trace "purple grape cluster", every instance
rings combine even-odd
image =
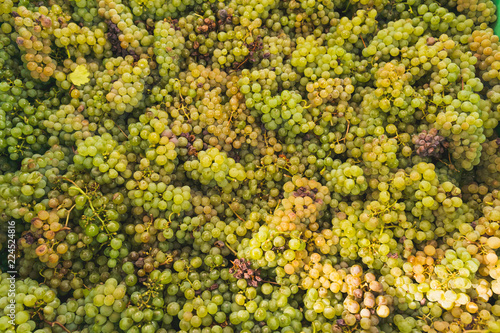
[[[250,261],[245,259],[237,259],[233,261],[233,267],[229,270],[232,275],[238,279],[245,279],[249,285],[253,287],[257,287],[258,283],[262,281],[262,279],[260,276],[260,271],[256,270],[251,267],[252,265]]]
[[[109,42],[111,43],[112,49],[113,54],[117,57],[119,56],[124,57],[128,55],[132,55],[136,61],[139,59],[138,55],[133,50],[129,50],[122,48],[121,43],[118,36],[121,32],[121,31],[116,24],[111,21],[107,21],[108,27],[108,31],[106,35],[107,37]]]
[[[446,142],[444,137],[439,135],[437,129],[433,128],[428,131],[424,130],[419,134],[412,137],[412,141],[415,145],[417,154],[422,157],[435,157],[439,158],[443,153],[448,146],[448,142]]]

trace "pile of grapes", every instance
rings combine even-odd
[[[234,333],[488,333],[500,333],[500,40],[491,29],[497,20],[495,3],[487,0],[0,0],[0,333]]]

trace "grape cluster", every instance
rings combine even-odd
[[[498,174],[500,170],[499,169],[498,151],[500,150],[500,142],[496,139],[491,141],[487,141],[482,144],[483,148],[482,153],[482,158],[480,163],[478,167],[477,177],[481,182],[486,184],[492,188],[496,188],[500,183],[500,179]]]
[[[423,132],[413,136],[412,141],[415,145],[416,149],[416,153],[420,156],[425,157],[432,156],[437,158],[441,157],[448,145],[444,137],[437,134],[437,129],[433,128],[427,132],[424,130]]]
[[[7,217],[21,218],[31,210],[26,206],[34,202],[37,203],[42,201],[48,191],[48,179],[41,171],[23,172],[19,171],[15,173],[7,173],[1,176],[0,181],[0,191],[3,199],[3,203],[1,209],[2,213]]]
[[[197,159],[190,162],[189,161],[184,164],[185,170],[190,173],[190,177],[204,185],[217,185],[222,188],[228,186],[232,181],[241,182],[246,179],[246,172],[244,168],[240,163],[236,163],[233,158],[228,158],[226,152],[220,152],[216,147],[197,153]]]
[[[292,58],[291,62],[292,66],[296,67],[299,73],[303,73],[306,78],[313,82],[322,77],[326,79],[338,77],[344,72],[343,64],[351,59],[352,55],[348,53],[341,47],[336,45],[328,48],[323,46],[323,39],[316,40],[312,34],[306,38],[301,38],[297,39],[297,45],[296,50],[291,54]]]
[[[189,186],[177,187],[173,185],[167,185],[163,182],[157,183],[148,179],[144,179],[134,186],[129,183],[130,192],[130,198],[133,206],[142,207],[147,212],[151,212],[158,210],[170,212],[178,214],[182,211],[190,210],[192,206],[190,202],[191,194]]]
[[[98,168],[100,172],[107,175],[110,181],[118,177],[118,170],[113,169],[120,160],[121,155],[119,151],[114,149],[117,147],[117,142],[113,140],[113,139],[109,133],[105,133],[100,137],[96,136],[87,138],[77,144],[77,153],[74,157],[78,164],[83,165],[86,169]],[[125,168],[127,165],[127,160],[122,161]]]
[[[253,287],[257,287],[259,283],[263,280],[259,275],[259,271],[251,269],[251,262],[245,259],[236,259],[233,263],[233,267],[228,272],[238,279],[245,279],[249,285]]]
[[[57,296],[56,292],[45,285],[41,285],[35,280],[27,278],[18,282],[7,273],[1,273],[0,278],[1,292],[0,296],[5,304],[0,311],[0,329],[6,332],[17,330],[27,332],[36,331],[32,328],[37,326],[35,321],[41,317],[50,323],[56,318],[57,311],[61,305],[61,301]],[[11,290],[16,290],[15,296],[8,292]]]
[[[495,6],[494,2],[481,0],[482,1],[474,1],[460,0],[462,1],[457,1],[456,6],[457,11],[461,13],[467,10],[468,17],[473,20],[476,25],[493,22],[496,18],[494,7]]]
[[[115,75],[118,74],[119,78],[114,81],[105,97],[109,104],[109,108],[118,114],[122,114],[125,112],[132,112],[133,108],[138,106],[143,97],[144,83],[143,78],[149,75],[150,70],[148,61],[143,58],[134,63],[134,59],[131,55],[122,60],[124,58],[116,58],[115,61],[106,62],[106,69],[113,71],[116,67]]]
[[[98,15],[105,20],[115,24],[119,31],[108,31],[118,36],[121,48],[126,49],[130,55],[131,50],[135,56],[143,54],[149,55],[153,51],[149,48],[154,42],[154,37],[149,33],[144,24],[135,24],[134,19],[134,14],[129,6],[123,4],[121,0],[101,0],[98,4]],[[109,43],[107,48],[110,56],[116,56],[119,54],[112,54],[112,45]]]
[[[46,35],[54,34],[59,27],[69,21],[70,17],[62,13],[61,7],[58,6],[49,8],[43,6],[36,12],[32,12],[23,6],[19,6],[14,15],[14,26],[17,32],[18,36],[15,41],[23,54],[22,59],[33,78],[46,82],[56,73],[57,67],[57,61],[51,57],[53,51],[52,46],[52,42]],[[73,26],[77,27],[75,23]]]
[[[399,149],[400,140],[404,142],[409,139],[401,137],[399,141],[397,138],[391,138],[386,135],[381,135],[377,137],[367,137],[364,144],[361,148],[361,156],[365,163],[365,173],[374,175],[387,173],[387,168],[394,168],[398,166],[400,162],[397,158],[397,154]],[[407,155],[412,152],[408,147],[404,147],[401,152]]]
[[[323,177],[327,182],[326,186],[332,188],[334,192],[344,195],[358,195],[368,188],[368,185],[364,176],[363,175],[363,170],[358,166],[347,163],[342,163],[338,160],[335,160],[332,165],[332,170],[329,175],[324,175]]]
[[[499,41],[491,25],[497,20],[492,0],[351,0],[210,0],[104,0],[48,1],[6,0],[0,3],[0,331],[8,333],[117,332],[140,333],[299,333],[435,333],[500,332],[500,157],[498,123],[500,119]]]
[[[170,78],[175,79],[180,70],[179,65],[181,58],[182,51],[184,47],[185,40],[181,33],[173,27],[168,22],[162,21],[158,21],[155,26],[154,33],[154,50],[156,58],[156,62],[158,63],[160,70],[159,74],[163,77],[170,79]]]
[[[128,55],[135,55],[135,52],[131,50],[129,53],[125,48],[124,49],[121,45],[120,39],[119,35],[121,31],[117,26],[116,24],[111,21],[107,21],[108,26],[108,30],[106,34],[107,39],[111,45],[111,50],[113,54],[119,56],[124,57]]]
[[[46,263],[48,267],[52,268],[56,266],[61,256],[65,254],[69,249],[69,245],[66,240],[66,236],[68,233],[68,229],[61,223],[62,221],[57,214],[57,211],[54,210],[50,211],[42,211],[38,212],[38,216],[32,220],[30,230],[22,236],[20,245],[24,248],[30,247],[39,259],[42,262]],[[28,252],[26,249],[23,250]]]
[[[76,22],[80,22],[84,25],[89,26],[94,26],[102,21],[98,13],[98,0],[80,0],[74,2],[73,7],[72,19]]]
[[[96,330],[105,329],[110,327],[113,328],[116,322],[120,321],[121,324],[120,315],[126,310],[129,299],[126,286],[122,284],[118,285],[117,279],[110,278],[105,283],[90,291],[87,297],[84,309],[86,315],[92,323],[89,329]]]
[[[405,65],[392,62],[388,62],[375,73],[376,82],[375,85],[376,89],[374,93],[379,101],[378,106],[381,111],[395,115],[396,115],[404,120],[412,116],[412,108],[408,107],[411,103],[411,97],[415,93],[410,80],[411,74],[407,72]]]
[[[36,125],[39,122],[44,120],[45,116],[42,112],[43,108],[37,107],[30,102],[30,96],[37,96],[33,89],[35,85],[33,81],[16,79],[12,81],[10,78],[2,82],[0,88],[0,94],[2,101],[0,111],[0,149],[3,153],[9,155],[10,160],[20,160],[25,157],[29,157],[41,150],[47,147],[48,138],[45,132]]]
[[[145,17],[154,19],[155,21],[159,21],[168,18],[175,18],[186,11],[187,9],[192,7],[196,2],[190,0],[178,1],[167,4],[157,0],[145,2],[140,0],[130,1],[130,8],[135,17]]]

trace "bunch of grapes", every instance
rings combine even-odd
[[[477,85],[477,79],[469,79],[467,82],[468,89],[460,92],[457,97],[446,111],[439,112],[435,119],[435,128],[439,130],[439,134],[450,138],[449,143],[452,151],[451,155],[453,159],[460,162],[460,167],[469,170],[479,163],[482,148],[481,145],[485,140],[484,129],[484,119],[486,120],[482,113],[480,106],[481,98],[475,91],[482,89],[482,84]]]
[[[103,0],[47,1],[5,0],[0,5],[0,331],[8,333],[93,332],[164,333],[343,333],[435,333],[500,332],[500,241],[499,142],[497,126],[500,119],[499,40],[490,26],[497,18],[492,0],[352,0],[210,0]],[[1,271],[18,271],[14,280]]]
[[[198,181],[204,185],[217,185],[222,188],[225,187],[234,181],[241,182],[246,179],[246,172],[243,166],[239,163],[237,163],[224,152],[220,152],[216,147],[208,149],[207,151],[200,151],[197,155],[197,159],[192,161],[187,161],[184,165],[185,170],[189,173],[191,178]]]
[[[387,135],[384,134],[377,137],[366,137],[364,143],[361,147],[361,156],[365,164],[364,172],[368,175],[387,174],[389,169],[398,167],[399,165],[398,153],[400,149],[399,146],[399,142],[397,138],[391,138]],[[408,155],[408,148],[406,147],[402,149],[402,153]],[[404,143],[408,138],[402,137]],[[411,150],[409,152],[411,155]]]
[[[46,82],[55,75],[58,63],[51,55],[56,49],[57,45],[53,46],[50,36],[54,34],[55,30],[70,20],[69,16],[64,14],[59,6],[55,5],[50,9],[44,6],[40,7],[38,11],[32,11],[23,6],[18,7],[14,15],[14,25],[18,36],[15,41],[22,52],[22,59],[33,78]]]
[[[414,90],[411,84],[411,74],[407,72],[405,65],[393,61],[387,63],[375,73],[376,82],[375,84],[376,90],[373,92],[379,101],[378,106],[381,111],[400,117],[403,121],[411,119],[413,112],[411,105],[411,98],[414,94]]]
[[[495,3],[491,1],[487,0],[474,1],[466,0],[460,0],[456,2],[456,8],[459,13],[467,12],[467,16],[473,21],[475,25],[480,25],[486,23],[488,24],[496,19],[495,10]]]
[[[30,212],[30,203],[36,205],[42,201],[48,192],[46,175],[38,171],[28,172],[21,172],[19,171],[15,173],[7,173],[1,176],[0,181],[0,194],[3,199],[3,204],[0,208],[0,212],[3,214],[5,219],[11,218],[20,219]],[[41,204],[42,205],[37,207],[45,207],[45,205]]]
[[[97,136],[89,137],[77,143],[77,154],[73,157],[74,161],[88,169],[96,169],[104,176],[103,180],[109,182],[114,181],[118,176],[120,171],[123,172],[126,167],[128,162],[124,154],[126,149],[123,146],[119,147],[117,143],[109,133],[105,133],[101,136]],[[115,169],[116,166],[119,170]]]
[[[109,31],[117,35],[117,39],[121,48],[127,50],[129,54],[139,56],[143,54],[151,56],[150,52],[153,52],[150,49],[154,42],[154,37],[148,31],[145,26],[140,24],[136,25],[134,21],[134,14],[128,5],[123,4],[121,0],[100,0],[98,6],[98,15],[109,22],[108,27],[113,28],[115,24],[118,31]],[[119,55],[111,53],[109,56],[114,56]],[[114,38],[110,38],[111,42]]]
[[[152,106],[145,114],[140,116],[140,121],[129,126],[129,134],[127,147],[128,152],[136,154],[140,151],[146,151],[145,156],[135,162],[139,162],[140,170],[145,170],[151,167],[158,171],[163,170],[167,174],[171,174],[173,171],[177,162],[179,138],[173,134],[169,127],[170,121],[168,113]]]
[[[114,70],[115,75],[118,75],[118,79],[114,80],[105,96],[111,110],[113,110],[118,114],[122,114],[125,112],[132,112],[134,107],[138,107],[140,102],[143,100],[144,78],[148,76],[150,72],[149,64],[147,60],[143,58],[135,62],[133,56],[128,56],[124,58],[117,58],[105,63],[106,70],[112,74]]]
[[[8,273],[2,273],[0,276],[0,285],[2,286],[0,293],[0,297],[8,303],[0,310],[0,329],[6,332],[19,330],[26,332],[34,331],[33,327],[37,326],[36,321],[40,320],[44,320],[50,323],[56,318],[57,310],[61,306],[61,302],[55,291],[51,289],[46,285],[40,284],[35,280],[28,278],[18,281]],[[16,291],[14,296],[12,290]]]
[[[158,64],[160,69],[159,73],[161,77],[165,77],[166,80],[171,79],[175,79],[180,70],[179,63],[180,65],[181,56],[184,46],[185,40],[180,31],[177,30],[166,21],[158,21],[155,26],[154,33],[154,53],[156,57],[156,61]]]
[[[127,184],[129,190],[131,202],[134,207],[141,207],[145,212],[158,214],[158,211],[166,211],[167,213],[171,212],[177,214],[189,210],[193,207],[190,202],[191,196],[191,191],[189,186],[177,187],[173,185],[168,185],[153,178],[148,177],[139,181],[135,180],[130,180]]]
[[[339,46],[325,47],[322,39],[316,39],[311,35],[306,38],[299,38],[297,41],[297,48],[292,54],[292,58],[291,62],[292,66],[296,67],[298,72],[302,74],[312,82],[313,82],[322,77],[326,79],[338,77],[344,72],[342,61],[346,61],[350,60],[351,54],[346,52],[345,50]]]
[[[104,52],[106,48],[106,37],[104,31],[98,28],[99,29],[92,30],[87,27],[79,27],[76,23],[72,22],[65,27],[54,29],[53,33],[55,38],[54,44],[60,48],[65,48],[76,57],[85,57],[92,53],[101,58],[104,56]]]
[[[483,149],[482,150],[481,161],[478,166],[478,170],[476,173],[477,177],[481,182],[486,184],[492,188],[496,188],[500,184],[499,171],[500,160],[498,155],[500,151],[500,140],[496,139],[495,140],[487,141],[482,144]]]
[[[134,0],[130,1],[129,5],[132,12],[136,17],[145,17],[154,19],[156,21],[160,21],[166,18],[176,18],[178,17],[199,2],[190,0],[176,1],[168,4],[162,2],[158,0],[145,2],[141,0]]]
[[[432,281],[427,287],[422,289],[426,294],[429,301],[438,303],[445,309],[449,310],[457,304],[464,305],[468,303],[471,298],[460,290],[467,289],[469,285],[479,267],[479,263],[476,258],[471,258],[471,256],[465,248],[461,248],[459,251],[447,250],[444,257],[439,264],[434,267],[434,273],[437,278]],[[459,269],[463,270],[458,274]]]
[[[0,105],[0,151],[4,154],[8,155],[11,160],[21,160],[25,157],[29,157],[36,153],[43,152],[43,150],[48,148],[49,137],[40,124],[44,119],[46,115],[40,112],[42,108],[36,108],[30,101],[31,98],[37,95],[34,91],[35,83],[30,79],[25,81],[18,79],[12,80],[8,79],[0,84],[0,94],[2,101]]]
[[[38,212],[38,216],[31,221],[31,229],[25,233],[20,240],[19,244],[23,251],[28,252],[35,253],[37,258],[42,262],[46,263],[48,267],[54,268],[59,261],[60,257],[64,255],[69,249],[69,245],[66,240],[66,236],[68,233],[68,228],[62,224],[63,220],[58,215],[56,210],[48,211],[43,210],[43,211]]]
[[[412,136],[412,141],[415,145],[416,149],[415,150],[418,155],[424,157],[432,156],[437,158],[441,157],[448,145],[443,136],[438,135],[437,129],[433,128],[427,132],[425,130],[417,135]]]
[[[100,285],[90,291],[86,298],[86,302],[84,306],[85,313],[91,323],[90,328],[94,330],[113,328],[119,324],[122,313],[126,310],[129,301],[129,297],[127,294],[127,287],[123,284],[118,284],[117,279],[110,278],[102,285]]]
[[[340,160],[335,160],[332,165],[332,171],[328,174],[324,174],[323,176],[326,182],[326,186],[330,188],[335,192],[344,195],[358,195],[365,191],[368,187],[368,184],[363,174],[363,169],[356,165],[352,165],[346,162],[342,164]]]
[[[72,19],[77,22],[80,22],[87,26],[94,26],[103,20],[101,18],[98,14],[98,5],[99,1],[95,0],[79,0],[72,3],[73,9]]]

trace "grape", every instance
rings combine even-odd
[[[500,246],[499,138],[497,129],[500,118],[499,41],[491,25],[497,20],[495,4],[489,0],[428,1],[336,0],[246,1],[141,0],[7,1],[0,4],[0,251],[5,259],[0,266],[0,331],[5,332],[187,332],[191,333],[274,332],[500,332],[500,268],[497,250]]]

